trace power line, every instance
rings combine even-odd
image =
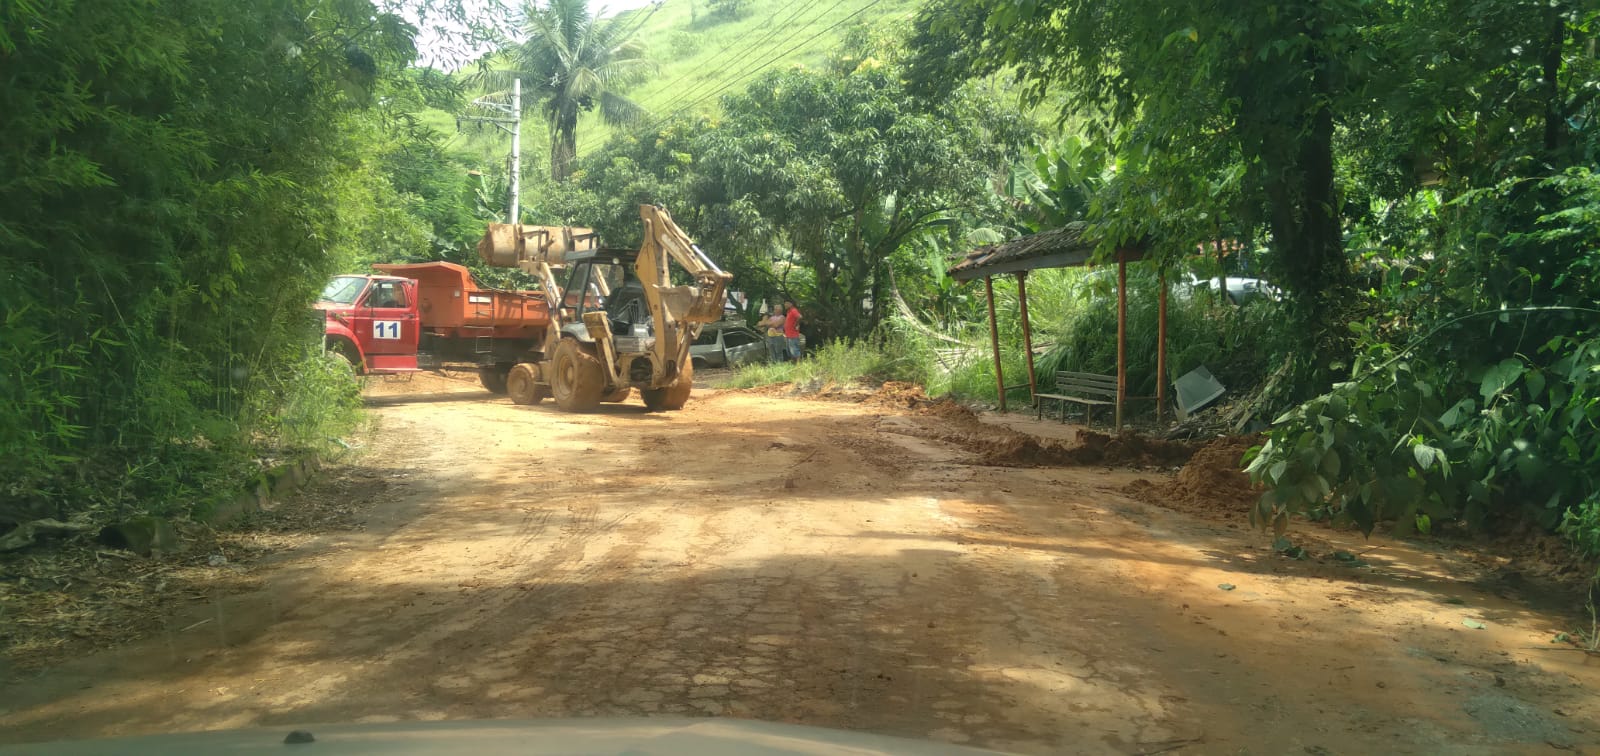
[[[668,114],[651,122],[645,129],[653,129],[758,73],[794,52],[860,15],[884,0],[874,0],[809,37],[769,58],[753,69],[728,81],[721,86],[696,98]],[[791,38],[843,4],[847,0],[836,0],[832,5],[799,27],[790,37]],[[702,91],[705,87],[696,87],[684,95],[685,99],[694,97]],[[749,55],[742,55],[719,70],[726,70]],[[591,141],[575,153],[581,153],[585,147],[592,149],[597,141]],[[717,81],[708,81],[706,86],[715,86]],[[601,144],[605,140],[601,137],[595,137]],[[755,50],[753,46],[747,52]],[[755,44],[760,44],[764,39]]]
[[[882,2],[884,0],[874,0],[861,8],[799,43],[770,58],[760,66],[728,82],[723,86],[649,124],[645,130],[651,130],[687,111],[708,99],[715,96],[758,73],[796,50],[849,21]],[[833,8],[845,1],[839,0]]]
[[[708,66],[737,46],[741,40],[736,39],[726,45],[710,58],[659,88],[659,92],[666,93],[679,82],[690,77]],[[784,25],[778,24],[770,27],[769,31],[763,36],[746,45],[747,50],[752,48],[775,35]],[[804,5],[787,19],[784,19],[786,23],[820,0],[809,0]],[[776,12],[771,19],[776,20]]]
[[[780,22],[772,24],[765,33],[746,44],[738,56],[721,65],[716,72],[719,73],[747,58],[758,49],[777,36],[795,20],[821,0],[807,0]],[[671,88],[678,82],[688,78],[708,66],[724,53],[733,48],[738,42],[731,43],[715,56],[661,88],[661,93],[670,94]],[[680,97],[688,97],[693,95],[696,90],[706,85],[702,82],[691,86],[688,92],[683,93]],[[816,18],[803,24],[802,28],[815,22]],[[776,21],[776,13],[772,20]]]
[[[648,12],[642,13],[635,13],[638,17],[638,21],[634,24],[633,28],[619,38],[626,40],[638,31],[664,4],[667,0],[658,0],[650,5]]]
[[[746,45],[738,56],[726,62],[706,77],[708,80],[690,87],[688,91],[678,95],[678,99],[689,99],[700,93],[706,86],[714,86],[715,82],[712,77],[725,71],[747,58],[759,48],[767,45],[768,41],[776,37],[798,17],[821,0],[808,0],[782,21],[771,26],[769,30]],[[715,59],[734,47],[735,43],[729,45],[712,58],[669,83],[662,91],[670,93],[671,86],[710,65]],[[584,151],[592,149],[598,143],[603,143],[606,137],[594,136],[575,148],[575,158]],[[820,14],[800,26],[800,30],[808,27],[824,14]],[[844,0],[838,0],[834,7]]]

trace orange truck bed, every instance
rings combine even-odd
[[[538,291],[512,291],[478,288],[467,268],[458,264],[443,262],[409,264],[380,264],[373,267],[386,274],[414,279],[418,282],[418,307],[422,328],[443,336],[490,336],[482,329],[491,327],[493,336],[503,338],[540,338],[550,321],[548,306]]]

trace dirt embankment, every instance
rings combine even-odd
[[[1075,442],[1067,443],[1038,437],[984,421],[971,409],[948,398],[930,399],[915,385],[890,381],[876,391],[857,400],[861,403],[913,411],[930,421],[897,427],[893,430],[954,444],[974,454],[980,464],[999,467],[1110,466],[1137,468],[1168,468],[1186,463],[1199,447],[1195,443],[1153,439],[1130,430],[1114,435],[1088,430],[1079,431]]]
[[[1263,488],[1251,482],[1248,475],[1243,472],[1243,458],[1250,448],[1260,442],[1258,437],[1219,437],[1200,447],[1173,478],[1157,481],[1143,479],[1135,481],[1124,488],[1124,492],[1139,499],[1154,499],[1174,509],[1201,515],[1230,517],[1243,516],[1260,496]]]

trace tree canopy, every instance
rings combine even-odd
[[[0,14],[0,128],[8,135],[0,152],[0,240],[8,264],[0,282],[0,357],[7,367],[0,385],[0,473],[10,487],[0,500],[0,522],[32,515],[60,516],[57,507],[121,506],[143,495],[154,508],[183,508],[223,492],[212,484],[237,474],[238,451],[262,439],[289,446],[321,434],[321,404],[292,402],[298,388],[316,384],[321,366],[305,360],[315,345],[306,308],[331,272],[361,257],[405,255],[428,243],[425,229],[404,212],[374,153],[410,132],[384,106],[414,53],[410,26],[363,0],[280,0],[243,4],[213,0],[173,3],[46,2],[8,3]],[[102,489],[108,474],[120,483]]]
[[[956,225],[963,213],[996,201],[989,187],[1029,133],[1016,111],[966,88],[935,104],[919,104],[906,94],[895,62],[867,55],[841,59],[830,70],[790,70],[764,74],[742,92],[725,97],[718,119],[623,136],[584,164],[582,186],[620,217],[634,201],[674,202],[678,219],[693,224],[703,243],[733,257],[744,288],[769,295],[799,284],[768,263],[774,256],[805,269],[805,295],[815,306],[811,321],[820,336],[857,337],[867,334],[885,317],[891,257],[914,237]],[[636,238],[637,222],[620,218],[612,242]]]

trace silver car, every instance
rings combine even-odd
[[[689,350],[694,368],[722,368],[767,361],[770,357],[765,337],[743,324],[721,322],[707,324]]]
[[[1224,276],[1223,281],[1227,298],[1232,304],[1241,305],[1252,300],[1263,299],[1278,301],[1282,299],[1282,291],[1274,285],[1262,279],[1244,277]],[[1191,274],[1179,282],[1180,290],[1214,289],[1218,283],[1216,278],[1203,279]]]

